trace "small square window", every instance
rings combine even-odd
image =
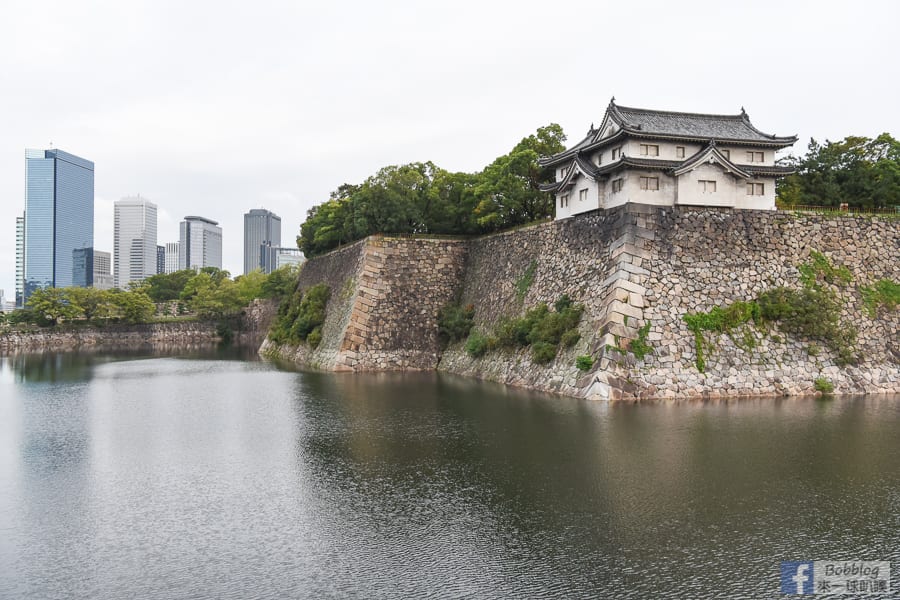
[[[565,194],[560,197],[560,208],[567,207],[569,203],[568,204],[569,194]]]
[[[659,191],[659,181],[658,177],[650,177],[640,176],[640,189],[650,191]]]
[[[764,152],[758,151],[747,151],[747,158],[748,162],[758,162],[756,163],[764,162]]]
[[[764,187],[764,183],[757,183],[747,182],[747,195],[761,196],[765,194]]]
[[[579,191],[579,201],[581,202],[587,200],[588,194],[588,189],[583,189]]]
[[[640,144],[640,154],[644,156],[659,156],[659,146],[651,144]]]
[[[613,193],[615,193],[621,191],[623,187],[624,182],[622,178],[620,178],[613,181],[611,187]]]
[[[685,156],[685,147],[681,146],[677,146],[676,149],[676,157],[679,158],[684,158]]]
[[[621,146],[615,148],[613,148],[611,154],[611,160],[615,160],[619,158],[621,155]]]
[[[701,194],[702,193],[716,193],[716,180],[700,180],[698,181]]]

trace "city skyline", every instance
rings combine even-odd
[[[122,6],[49,2],[38,5],[10,4],[0,27],[0,56],[5,92],[0,99],[0,289],[15,289],[15,219],[23,207],[22,149],[29,147],[60,147],[96,162],[95,246],[109,251],[113,246],[113,201],[137,192],[157,203],[159,241],[175,241],[182,216],[196,213],[219,221],[225,233],[223,266],[235,275],[243,270],[242,217],[249,207],[264,206],[282,217],[282,245],[291,247],[307,211],[345,183],[359,184],[385,166],[430,160],[447,171],[479,171],[538,127],[559,122],[573,144],[600,118],[612,95],[624,106],[734,114],[744,108],[775,135],[799,135],[793,153],[804,154],[809,138],[839,140],[847,136],[900,132],[900,117],[894,109],[900,83],[892,76],[893,24],[900,21],[900,3],[818,4],[813,21],[808,4],[761,1],[745,11],[710,1],[685,5],[650,1],[642,6],[642,25],[606,29],[596,51],[586,52],[581,44],[598,36],[595,19],[574,19],[551,41],[545,36],[547,3],[521,1],[512,12],[506,6],[468,3],[447,6],[398,1],[386,9],[377,5],[319,6],[267,1],[246,5],[181,4],[137,1]],[[603,22],[631,23],[634,11],[626,5],[567,4],[573,14],[599,14]],[[602,64],[620,57],[627,66],[613,76],[589,77],[596,64],[589,54]],[[673,69],[659,69],[662,50],[673,58]],[[54,100],[66,89],[66,102]],[[340,29],[342,44],[332,43]],[[736,31],[747,32],[739,44]]]

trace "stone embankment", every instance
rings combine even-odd
[[[874,319],[863,309],[861,288],[882,279],[900,280],[900,223],[897,219],[809,215],[762,211],[632,205],[466,241],[372,238],[308,262],[301,275],[301,289],[324,281],[333,288],[321,345],[316,350],[264,347],[266,352],[292,359],[301,365],[333,370],[437,369],[536,389],[596,399],[698,398],[815,393],[815,379],[829,380],[837,393],[900,393],[900,311],[880,312]],[[694,337],[683,315],[752,299],[775,286],[799,287],[799,268],[815,251],[823,254],[835,265],[847,266],[855,279],[839,293],[843,304],[841,323],[858,329],[859,364],[842,368],[831,351],[810,341],[772,329],[748,331],[754,343],[739,345],[727,335],[709,336],[712,346],[703,373],[697,367]],[[502,317],[518,316],[541,301],[551,304],[565,293],[585,307],[578,343],[547,365],[534,364],[527,352],[489,352],[478,360],[470,357],[459,342],[442,352],[437,339],[437,311],[450,301],[474,305],[476,329],[489,334]],[[626,350],[644,327],[651,352],[640,361]],[[574,366],[577,355],[594,357],[594,367],[585,374]],[[531,285],[522,286],[527,272]]]
[[[0,330],[0,352],[70,351],[84,349],[98,349],[173,348],[207,346],[220,342],[221,338],[217,332],[219,321],[172,321],[168,322],[129,325],[113,324],[102,326],[61,326],[57,328],[35,328],[23,330]],[[276,304],[269,300],[254,300],[239,317],[225,322],[233,333],[232,344],[257,347],[262,343],[277,308]]]
[[[429,370],[437,367],[441,354],[437,320],[438,312],[445,305],[454,301],[458,293],[464,263],[466,244],[461,240],[419,239],[375,236],[306,263],[300,275],[299,288],[305,290],[321,281],[327,283],[331,291],[326,320],[322,328],[322,341],[317,348],[278,346],[266,341],[260,351],[264,355],[288,360],[314,368],[342,371]]]

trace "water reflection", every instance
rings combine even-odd
[[[900,562],[900,399],[793,400],[639,405],[608,405],[528,393],[496,385],[434,374],[347,375],[280,371],[265,363],[206,358],[95,356],[88,357],[1,363],[0,397],[0,597],[422,597],[775,597],[778,561],[796,558],[879,559]]]

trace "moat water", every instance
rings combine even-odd
[[[0,598],[504,598],[778,598],[780,560],[891,560],[896,590],[900,573],[900,398],[744,400],[712,403],[611,405],[532,393],[436,374],[362,375],[297,373],[243,356],[64,355],[0,357]]]

